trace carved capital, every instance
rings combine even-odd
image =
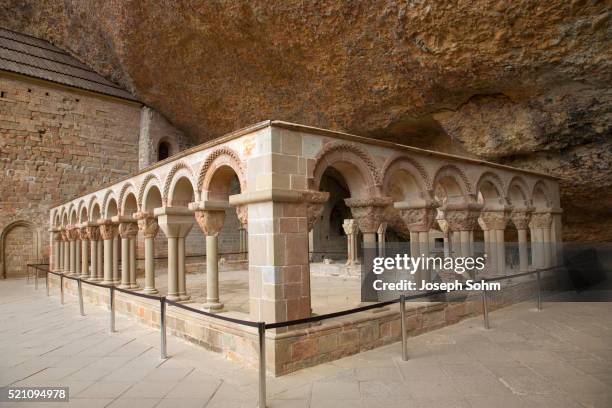
[[[116,224],[112,223],[103,223],[99,225],[100,234],[103,240],[110,240],[116,238],[118,234],[118,229]]]
[[[399,211],[400,216],[407,229],[411,232],[428,232],[432,227],[436,219],[437,213],[437,207],[440,205],[436,202],[432,202],[425,206],[409,208],[400,208]]]
[[[330,193],[326,192],[322,192],[318,191],[309,190],[303,193],[303,197],[307,204],[307,217],[308,231],[311,231],[315,224],[317,220],[323,212],[325,204],[329,198]]]
[[[239,205],[235,207],[237,217],[239,220],[241,224],[244,229],[248,229],[248,206],[246,205]]]
[[[62,232],[61,230],[56,230],[58,231],[52,231],[53,236],[53,240],[59,242],[63,241]]]
[[[532,214],[532,209],[521,209],[519,210],[513,210],[511,214],[511,219],[517,230],[524,230],[528,229],[531,220]]]
[[[550,229],[552,225],[552,214],[548,212],[541,212],[532,214],[530,226],[533,228],[546,229]]]
[[[450,231],[471,231],[475,230],[478,223],[478,219],[481,212],[482,204],[471,203],[473,204],[458,206],[446,206],[443,211],[446,222]]]
[[[101,238],[100,230],[98,226],[87,226],[87,234],[90,240],[95,241],[99,241]]]
[[[392,200],[387,197],[372,197],[364,199],[353,198],[345,199],[345,203],[351,210],[353,217],[357,222],[360,230],[365,233],[376,233],[381,222],[383,222],[385,214],[385,208],[392,204]]]
[[[78,230],[80,238],[83,241],[85,241],[90,239],[89,234],[87,227],[82,227],[78,229]]]
[[[138,227],[142,232],[145,238],[155,238],[159,231],[159,226],[156,217],[147,213],[138,212],[133,216],[137,219]]]
[[[119,227],[118,232],[122,239],[131,239],[137,236],[138,232],[138,226],[136,222],[123,222],[119,224]]]
[[[503,230],[505,229],[510,216],[510,211],[492,211],[486,210],[481,212],[479,217],[478,222],[483,230]]]
[[[350,235],[357,234],[359,230],[358,226],[355,220],[353,219],[345,219],[343,223],[343,228],[346,235]]]
[[[225,218],[225,210],[200,210],[195,212],[195,217],[198,224],[206,236],[216,236],[220,231],[223,226]]]

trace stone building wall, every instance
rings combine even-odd
[[[159,139],[163,135],[180,149],[188,144],[182,134],[157,113],[136,103],[56,85],[52,83],[0,72],[0,269],[0,276],[8,269],[23,270],[18,265],[33,261],[48,259],[48,214],[51,207],[85,192],[136,172],[139,167],[139,137],[149,135]],[[41,237],[34,251],[23,237],[31,234]],[[148,123],[146,133],[141,130],[141,122]],[[141,117],[144,112],[150,117],[145,120]]]

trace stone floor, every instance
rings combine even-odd
[[[483,330],[481,318],[469,319],[455,325],[409,339],[410,361],[401,362],[399,343],[277,378],[268,378],[268,407],[275,407],[556,407],[611,407],[612,400],[612,303],[575,303],[545,302],[543,312],[533,311],[533,302],[517,305],[491,313],[491,330]],[[94,407],[256,407],[257,386],[256,371],[242,368],[212,353],[169,336],[168,350],[171,358],[165,361],[159,360],[158,333],[118,316],[116,333],[108,334],[108,313],[102,308],[86,305],[87,317],[80,317],[75,299],[67,296],[67,305],[61,306],[56,293],[47,299],[43,287],[37,291],[23,280],[0,281],[0,386],[70,386],[70,404],[0,403],[0,407],[17,407],[55,405]]]
[[[352,308],[360,305],[360,277],[318,276],[311,276],[312,306],[314,313],[321,314]],[[224,304],[224,310],[249,313],[248,293],[248,270],[223,271],[219,272],[219,289],[221,300]],[[188,273],[187,278],[187,291],[196,305],[206,303],[206,273]],[[167,293],[167,273],[165,268],[157,268],[156,273],[156,286],[162,295]],[[144,276],[137,279],[140,286],[144,287]]]

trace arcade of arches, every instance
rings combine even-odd
[[[192,302],[185,251],[195,230],[200,244],[206,251],[206,286],[204,309],[258,321],[279,322],[312,315],[311,274],[323,265],[340,270],[359,270],[362,244],[374,246],[383,254],[387,241],[405,243],[412,254],[459,256],[488,253],[486,274],[503,274],[556,265],[559,258],[561,215],[557,180],[547,175],[286,122],[266,121],[175,155],[128,178],[53,208],[50,214],[53,270],[148,293],[163,292],[156,284],[156,255],[160,241],[167,256],[167,284],[162,290],[169,300]],[[225,232],[238,238],[240,252],[248,252],[248,316],[224,306],[224,293],[219,284],[219,247]],[[279,336],[276,350],[278,361],[288,360],[279,373],[298,368],[296,361],[307,358],[298,352],[282,358],[282,342]],[[142,241],[144,278],[138,283],[137,243]],[[282,334],[280,329],[270,336]]]

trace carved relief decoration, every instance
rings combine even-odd
[[[198,224],[206,236],[214,236],[218,234],[222,228],[224,223],[225,217],[225,211],[203,210],[195,211],[195,217]]]

